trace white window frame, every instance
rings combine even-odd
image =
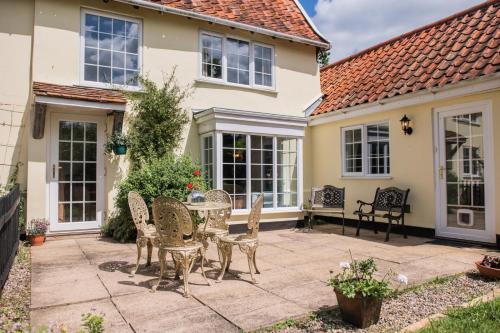
[[[128,16],[120,15],[108,12],[93,10],[85,8],[81,8],[80,25],[80,57],[79,61],[80,71],[80,85],[85,86],[104,88],[111,88],[115,89],[118,88],[128,90],[139,90],[141,89],[140,85],[135,86],[114,84],[110,83],[105,83],[93,81],[86,81],[84,76],[85,54],[85,15],[88,14],[123,20],[139,24],[138,25],[138,66],[137,70],[139,74],[142,74],[143,48],[143,22],[141,19]]]
[[[246,184],[247,188],[246,197],[246,209],[234,209],[233,212],[237,214],[248,214],[251,209],[251,197],[252,193],[251,188],[251,136],[265,136],[273,138],[273,207],[263,208],[263,212],[294,212],[299,211],[302,204],[303,196],[303,182],[302,178],[303,158],[303,146],[302,142],[303,138],[299,136],[262,133],[255,132],[250,133],[242,131],[229,131],[225,130],[212,132],[205,134],[202,136],[213,135],[214,151],[213,169],[214,171],[214,188],[222,189],[223,182],[222,169],[222,153],[223,149],[222,144],[222,138],[223,134],[240,134],[246,136],[246,149],[247,153],[246,168]],[[296,197],[297,205],[292,207],[278,207],[277,185],[277,137],[296,139],[297,159],[297,173],[296,184],[297,188]]]
[[[275,91],[276,89],[275,49],[273,45],[257,42],[241,37],[229,34],[225,34],[204,30],[200,30],[199,34],[198,53],[198,80],[245,88],[252,88],[262,90]],[[250,58],[249,69],[249,85],[230,82],[227,79],[227,38],[247,42],[249,43],[249,54]],[[210,35],[216,37],[222,38],[222,78],[219,79],[203,76],[202,59],[203,59],[202,48],[202,35]],[[254,51],[254,46],[257,45],[271,49],[272,71],[271,69],[272,77],[272,85],[268,86],[255,84],[255,74]]]
[[[206,164],[204,151],[208,149],[205,149],[204,142],[205,138],[210,137],[212,138],[212,172],[211,185],[210,183],[211,188],[215,188],[216,186],[216,165],[215,156],[216,158],[215,150],[216,152],[215,145],[215,136],[213,133],[209,133],[200,136],[200,143],[201,159],[200,157],[202,171],[203,170]],[[205,175],[203,175],[204,177],[205,179]]]
[[[341,173],[342,177],[353,177],[378,178],[390,177],[391,173],[377,174],[373,174],[369,172],[368,163],[368,148],[367,127],[372,125],[383,124],[387,124],[389,131],[389,156],[388,158],[390,166],[391,153],[390,150],[391,143],[390,122],[387,120],[380,121],[374,122],[358,125],[342,127],[341,130],[341,153],[342,169]],[[357,129],[361,129],[362,158],[362,172],[346,172],[346,162],[345,139],[345,132],[351,130],[355,130]]]

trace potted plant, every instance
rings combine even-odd
[[[203,184],[203,178],[201,175],[201,171],[199,170],[195,170],[194,173],[194,178],[192,182],[186,185],[189,190],[191,190],[190,194],[188,196],[187,201],[189,204],[196,205],[201,205],[205,203],[205,198],[204,194],[202,190]]]
[[[376,279],[372,276],[377,270],[375,262],[372,258],[364,260],[353,260],[351,255],[351,262],[341,262],[340,265],[342,271],[329,279],[328,285],[334,288],[342,318],[345,321],[351,323],[360,328],[365,328],[378,322],[380,314],[383,298],[387,296],[391,291],[387,278],[392,272],[387,273],[381,281]],[[407,277],[400,274],[398,277],[399,282],[406,284],[408,283]]]
[[[127,151],[128,138],[127,137],[124,133],[120,132],[116,132],[109,136],[107,141],[105,145],[105,153],[109,155],[112,152],[117,155],[125,155]]]
[[[30,242],[32,246],[39,246],[43,244],[45,240],[45,234],[48,228],[49,224],[47,220],[43,218],[38,218],[40,219],[35,219],[31,220],[29,227],[27,230],[28,239]]]
[[[485,255],[482,261],[478,261],[475,263],[477,268],[482,275],[495,278],[500,278],[500,257],[496,256],[493,256]]]

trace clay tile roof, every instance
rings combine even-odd
[[[72,86],[53,84],[38,82],[33,82],[33,93],[37,96],[42,96],[89,101],[107,103],[117,103],[124,104],[128,102],[121,92],[114,90],[80,86]]]
[[[328,44],[328,42],[316,31],[300,8],[296,1],[292,0],[187,0],[146,0],[153,3],[159,4],[172,8],[209,16],[220,19],[227,20],[273,31],[322,43]]]
[[[374,102],[395,96],[447,85],[500,72],[500,0],[493,0],[481,4],[377,45],[321,69],[321,86],[324,94],[322,102],[312,115],[318,115],[366,103]]]

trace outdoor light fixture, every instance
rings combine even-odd
[[[411,120],[408,118],[406,114],[400,119],[400,120],[403,133],[406,135],[411,135],[413,131],[412,127],[410,125]]]

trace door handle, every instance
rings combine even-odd
[[[444,178],[444,174],[445,168],[444,166],[440,166],[439,169],[439,175],[440,179],[443,179]]]
[[[52,166],[52,171],[53,179],[57,178],[56,177],[56,167],[54,163]],[[58,170],[62,168],[60,165],[57,169],[58,169]]]

